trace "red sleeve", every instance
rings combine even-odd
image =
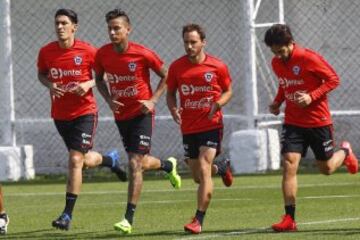
[[[101,57],[102,51],[98,50],[95,55],[94,68],[93,68],[97,76],[98,75],[99,75],[103,73],[104,71],[104,69],[101,62]]]
[[[280,86],[279,85],[278,90],[276,97],[275,97],[273,102],[276,102],[280,104],[285,100],[285,96],[283,88]]]
[[[159,73],[163,65],[163,62],[159,56],[154,52],[150,50],[144,52],[144,55],[147,61],[148,66],[154,71],[157,73]]]
[[[91,46],[89,49],[89,55],[90,63],[90,67],[93,69],[95,69],[95,58],[97,50],[95,47]]]
[[[224,91],[228,90],[231,83],[231,79],[228,68],[224,63],[219,70],[219,72],[221,76],[219,83],[219,84],[223,91]]]
[[[177,90],[178,87],[177,84],[175,69],[175,66],[172,64],[169,69],[167,79],[167,87],[168,91],[172,92]]]
[[[311,92],[310,91],[310,95],[313,101],[314,101],[320,98],[325,95],[329,92],[334,89],[340,84],[340,80],[334,69],[330,66],[323,57],[317,54],[312,53],[308,55],[307,62],[307,66],[310,72],[311,72],[320,79],[323,83],[316,89]]]
[[[285,101],[285,95],[284,90],[280,85],[279,83],[278,91],[276,97],[274,98],[274,102],[276,102],[280,104],[284,101]],[[279,75],[277,71],[277,59],[273,58],[271,65],[272,64],[273,71],[278,79],[279,77]]]
[[[42,49],[44,48],[40,49],[38,56],[37,66],[38,68],[38,72],[42,73],[46,73],[48,72],[48,68],[45,62],[44,55],[44,49]]]

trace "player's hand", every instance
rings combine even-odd
[[[73,93],[79,96],[84,96],[91,88],[91,86],[90,81],[86,81],[88,82],[83,82],[74,84],[74,85],[70,90],[69,88],[69,92]]]
[[[299,91],[294,93],[294,101],[296,105],[302,108],[304,108],[310,105],[312,101],[312,100],[311,96],[307,93],[305,92],[301,92]]]
[[[175,108],[170,111],[174,121],[178,124],[180,125],[182,121],[181,120],[181,113],[183,109],[181,108]]]
[[[53,97],[55,97],[59,98],[63,96],[64,96],[64,95],[66,91],[61,87],[62,86],[56,83],[51,83],[49,86],[50,92]]]
[[[142,108],[141,109],[142,113],[147,114],[151,112],[153,112],[153,111],[155,107],[155,102],[151,100],[138,100],[138,102],[142,104]]]
[[[221,109],[221,105],[220,107],[219,103],[215,102],[213,102],[211,106],[211,107],[210,111],[208,115],[208,119],[212,119],[214,115],[217,111]]]
[[[276,116],[279,115],[280,111],[280,104],[276,103],[278,102],[274,102],[272,103],[267,107],[269,108],[269,112]]]
[[[108,104],[111,110],[116,113],[120,113],[121,112],[121,108],[125,106],[123,103],[118,101],[114,99],[110,99],[112,100],[108,101]]]

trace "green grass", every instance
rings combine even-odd
[[[293,233],[274,233],[268,229],[271,224],[279,220],[283,212],[282,198],[280,188],[281,178],[280,174],[244,176],[236,177],[233,187],[227,188],[223,187],[220,178],[215,178],[215,189],[211,205],[207,213],[201,235],[189,235],[183,232],[183,225],[189,221],[196,209],[196,185],[189,179],[184,179],[182,190],[173,190],[168,181],[149,178],[144,182],[143,192],[135,216],[134,230],[132,235],[124,236],[113,230],[113,224],[122,219],[127,198],[126,194],[127,184],[116,182],[97,182],[85,180],[82,191],[75,208],[71,230],[66,232],[54,229],[50,225],[51,221],[58,216],[64,205],[64,194],[65,184],[64,180],[40,180],[21,183],[4,184],[3,189],[5,194],[6,208],[11,219],[8,235],[0,238],[7,239],[167,239],[347,239],[360,239],[360,191],[359,176],[339,173],[329,177],[316,174],[300,174],[297,208],[297,218],[299,232]]]

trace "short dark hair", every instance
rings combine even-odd
[[[202,41],[207,38],[206,37],[205,31],[200,25],[192,23],[188,24],[184,26],[183,27],[182,34],[183,38],[185,33],[194,31],[198,32],[199,36]]]
[[[78,23],[78,19],[77,14],[76,12],[70,9],[58,9],[55,14],[55,18],[59,17],[57,16],[62,16],[62,15],[66,16],[70,19],[72,23],[76,24]]]
[[[275,24],[267,30],[265,34],[264,40],[266,45],[269,47],[276,45],[284,46],[288,45],[292,42],[294,41],[290,28],[290,27],[285,24]]]
[[[128,16],[125,11],[124,11],[119,8],[115,8],[117,9],[114,9],[110,11],[105,15],[106,20],[107,24],[110,20],[120,17],[122,17],[130,26],[130,20]]]

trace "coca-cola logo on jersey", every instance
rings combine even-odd
[[[209,92],[213,90],[213,87],[210,85],[200,86],[196,86],[183,84],[182,86],[181,84],[181,91],[184,96],[190,95],[190,94],[192,95],[197,92]]]
[[[82,75],[82,71],[80,70],[71,69],[69,70],[64,70],[60,68],[51,68],[50,70],[50,74],[53,79],[60,79],[64,77],[71,77],[80,76]]]
[[[136,86],[128,86],[128,87],[124,89],[120,89],[112,88],[111,91],[112,96],[121,97],[132,97],[137,95],[138,93],[138,89],[137,91]]]
[[[192,101],[191,99],[186,99],[184,104],[184,108],[189,109],[199,109],[210,108],[213,101],[213,97],[212,96],[210,97],[206,97],[199,99],[201,100],[196,100]]]
[[[134,81],[136,80],[136,76],[126,75],[120,75],[108,73],[106,73],[107,79],[110,83],[117,83],[125,81]]]
[[[65,92],[69,92],[77,86],[79,84],[76,82],[68,82],[70,83],[60,85],[60,86]]]

